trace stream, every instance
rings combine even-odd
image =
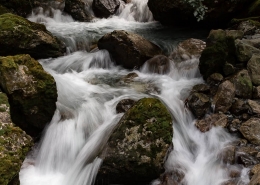
[[[180,185],[221,185],[229,180],[229,172],[235,169],[241,171],[241,175],[236,185],[244,185],[249,183],[248,170],[240,166],[223,164],[219,156],[221,151],[230,143],[237,139],[230,135],[224,128],[215,127],[205,133],[201,133],[194,125],[195,119],[191,112],[185,107],[184,102],[193,86],[204,82],[198,70],[199,59],[195,58],[176,64],[172,62],[169,73],[163,75],[154,73],[148,70],[145,65],[139,70],[127,70],[115,65],[106,50],[93,49],[98,40],[105,34],[117,30],[124,30],[139,34],[162,48],[166,55],[172,52],[178,43],[189,38],[206,39],[209,30],[192,30],[185,28],[178,28],[166,27],[153,20],[152,15],[147,6],[147,0],[132,0],[132,2],[120,8],[116,15],[107,19],[100,19],[96,18],[91,22],[76,22],[70,16],[63,13],[59,10],[51,9],[51,13],[40,8],[27,18],[32,21],[44,24],[49,31],[63,41],[67,47],[67,53],[63,57],[38,60],[46,71],[53,76],[57,84],[58,96],[57,109],[51,122],[45,130],[40,142],[35,146],[33,151],[29,154],[24,162],[19,175],[21,185],[89,185],[94,184],[97,173],[102,161],[97,155],[106,143],[113,129],[123,115],[116,113],[116,106],[119,101],[126,99],[138,100],[145,97],[157,97],[168,107],[174,119],[173,124],[173,140],[174,150],[170,153],[165,165],[166,172],[175,172],[176,170],[186,174]],[[135,72],[139,76],[131,83],[122,83],[121,79],[131,72]],[[158,177],[154,177],[153,185],[160,184]]]

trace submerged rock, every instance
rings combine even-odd
[[[91,6],[86,1],[82,0],[65,0],[65,6],[64,11],[71,15],[74,19],[80,21],[84,22],[88,22],[92,20],[93,19],[93,15],[91,13]]]
[[[119,8],[120,2],[119,0],[93,0],[93,5],[92,3],[93,10],[96,16],[99,17],[104,18],[102,17],[106,18],[116,13],[117,9]]]
[[[0,85],[3,90],[7,95],[9,99],[10,107],[10,111],[11,117],[13,122],[32,136],[37,136],[41,132],[48,122],[50,122],[56,108],[57,95],[56,84],[52,76],[45,72],[40,64],[35,60],[28,55],[15,55],[17,56],[0,57]]]
[[[40,58],[57,57],[62,56],[65,52],[65,45],[55,37],[48,31],[47,31],[45,26],[41,24],[31,22],[21,17],[9,13],[7,14],[0,15],[0,28],[1,26],[0,35],[0,55],[3,56],[21,54],[29,54],[36,59]]]
[[[145,62],[147,60],[153,57],[162,53],[162,51],[158,46],[138,35],[121,30],[117,30],[107,34],[102,37],[98,42],[98,48],[101,49],[105,49],[109,51],[116,63],[116,64],[121,65],[126,68],[129,69],[138,68],[142,66]]]
[[[124,184],[148,183],[159,176],[163,171],[164,160],[166,159],[168,150],[172,143],[172,136],[173,132],[171,115],[163,104],[158,99],[150,98],[143,98],[137,102],[133,107],[128,110],[118,124],[118,126],[112,134],[108,142],[105,155],[105,158],[101,167],[97,179],[98,181],[109,180],[109,183]]]

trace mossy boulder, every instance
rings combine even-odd
[[[61,56],[66,52],[65,45],[55,37],[48,31],[47,31],[45,26],[41,24],[31,22],[24,18],[8,13],[6,14],[0,15],[0,28],[1,26],[0,35],[0,56],[14,55],[19,54],[29,54],[33,57],[37,59],[42,58],[57,57]]]
[[[227,72],[225,68],[226,64],[236,64],[236,55],[235,40],[242,37],[243,33],[238,31],[225,31],[220,29],[218,30],[211,30],[211,31],[207,39],[206,48],[203,50],[200,58],[199,69],[204,79],[207,79],[211,74],[215,73],[219,73],[223,75],[227,74]]]
[[[158,178],[160,174],[164,171],[163,165],[166,158],[168,150],[172,144],[173,127],[172,126],[172,119],[170,114],[164,105],[158,99],[152,98],[143,98],[127,111],[112,134],[107,145],[105,158],[98,174],[97,180],[104,182],[108,180],[111,183],[129,184],[148,183],[152,180]]]
[[[15,55],[17,56],[0,57],[0,86],[3,91],[7,94],[9,100],[11,117],[13,122],[18,126],[27,132],[28,135],[37,136],[41,132],[46,125],[51,120],[53,115],[56,108],[57,95],[56,84],[52,76],[45,71],[39,63],[28,55]]]
[[[33,144],[32,138],[19,128],[14,125],[11,121],[10,117],[8,101],[7,97],[4,93],[0,93],[0,106],[8,108],[0,112],[0,178],[0,185],[13,185],[13,182],[18,179],[18,174],[20,170],[22,163]]]
[[[105,49],[109,51],[116,63],[116,64],[121,65],[126,68],[129,69],[138,68],[142,66],[145,62],[146,61],[150,59],[156,55],[160,55],[163,51],[158,46],[137,34],[127,32],[123,30],[116,30],[103,36],[98,42],[98,48],[101,49]]]

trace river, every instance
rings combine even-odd
[[[170,153],[165,165],[166,171],[170,172],[179,171],[186,174],[180,185],[219,185],[229,180],[229,172],[235,169],[241,171],[241,176],[237,183],[239,185],[247,184],[249,180],[247,173],[248,169],[239,166],[222,164],[219,154],[228,144],[237,139],[222,128],[215,127],[206,133],[201,133],[194,125],[195,119],[189,110],[185,107],[184,102],[193,86],[204,82],[198,70],[199,59],[195,58],[185,61],[178,65],[172,62],[169,73],[162,75],[148,71],[145,66],[138,70],[127,70],[115,65],[106,50],[93,49],[99,38],[105,34],[114,30],[124,30],[137,33],[160,46],[167,56],[180,41],[190,38],[205,39],[208,32],[204,30],[195,31],[190,29],[166,27],[153,20],[152,15],[146,4],[148,0],[132,0],[132,3],[120,7],[116,15],[107,19],[100,19],[96,18],[91,22],[76,22],[69,15],[65,15],[59,10],[44,11],[40,9],[28,17],[29,20],[45,24],[46,28],[65,43],[67,47],[67,55],[58,58],[39,60],[43,67],[54,77],[57,84],[58,96],[57,109],[50,124],[46,129],[41,140],[27,157],[23,164],[19,175],[21,185],[88,185],[93,184],[97,173],[102,161],[97,155],[106,143],[112,130],[123,114],[117,114],[115,108],[119,101],[128,98],[135,100],[145,97],[153,96],[158,98],[166,104],[174,118],[173,127],[174,131],[173,140],[174,150]],[[131,72],[139,74],[134,83],[122,84],[119,80]],[[152,184],[159,184],[156,176]],[[155,91],[148,87],[155,87],[160,91]]]

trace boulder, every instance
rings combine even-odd
[[[251,167],[249,166],[255,165],[259,162],[256,157],[256,156],[258,152],[254,147],[244,146],[245,147],[240,147],[236,152],[236,160],[238,164],[242,164],[246,167]]]
[[[248,104],[250,108],[252,113],[256,114],[260,114],[260,103],[256,101],[250,100],[248,100]]]
[[[167,158],[167,152],[172,144],[172,136],[173,132],[171,115],[163,104],[158,99],[150,98],[143,98],[127,111],[116,127],[109,140],[106,147],[105,158],[99,171],[97,177],[98,181],[109,180],[109,183],[118,184],[143,184],[148,183],[152,180],[160,176],[163,171],[164,160]]]
[[[209,111],[210,105],[210,100],[208,96],[202,93],[198,93],[196,92],[194,93],[193,93],[189,96],[187,101],[188,101],[189,108],[190,108],[196,118],[201,118]]]
[[[142,71],[150,73],[165,74],[169,73],[170,71],[171,64],[170,63],[171,61],[166,56],[162,55],[157,55],[152,58],[146,61],[142,68],[143,68]]]
[[[126,68],[129,69],[138,68],[143,65],[146,61],[153,57],[162,53],[162,51],[158,46],[138,35],[133,33],[129,33],[125,31],[121,30],[117,30],[103,36],[98,42],[98,48],[101,49],[105,49],[109,51],[116,63],[116,64],[121,65]]]
[[[178,45],[175,49],[170,55],[169,58],[175,61],[175,62],[179,62],[187,60],[192,58],[193,57],[199,57],[204,49],[205,49],[206,45],[207,44],[203,41],[198,39],[191,38],[191,39],[186,40],[178,44]]]
[[[252,118],[247,121],[243,123],[242,124],[239,130],[240,130],[240,131],[247,140],[252,143],[258,145],[260,144],[260,134],[259,136],[260,130],[260,119],[258,118]]]
[[[225,114],[219,113],[217,114],[213,114],[201,120],[198,120],[195,124],[195,125],[201,132],[205,132],[210,130],[213,126],[219,126],[224,128],[227,127],[228,119],[227,121],[227,116]]]
[[[45,72],[40,64],[35,60],[28,55],[15,55],[17,56],[0,57],[0,86],[3,91],[7,94],[9,100],[10,106],[10,112],[12,120],[15,124],[21,128],[26,131],[26,133],[32,136],[37,136],[41,132],[48,122],[50,122],[56,108],[57,95],[56,84],[52,76]]]
[[[253,35],[257,29],[257,27],[254,22],[255,21],[249,20],[245,20],[247,21],[243,21],[238,25],[237,29],[243,31],[244,35]]]
[[[218,30],[211,30],[206,43],[207,47],[203,50],[200,58],[199,69],[204,79],[207,79],[211,74],[215,73],[219,73],[223,75],[229,75],[230,71],[231,70],[227,70],[227,66],[225,67],[227,63],[232,65],[236,63],[235,46],[235,39],[239,38],[242,35],[238,33],[234,31],[235,32],[228,32],[220,29]]]
[[[245,40],[237,40],[239,39],[235,40],[236,54],[238,61],[246,63],[249,61],[254,54],[259,55],[260,55],[260,50],[255,47],[251,45]]]
[[[253,99],[260,99],[260,86],[256,86],[258,87],[253,87],[253,95],[252,93]]]
[[[62,56],[66,51],[65,45],[55,37],[48,31],[47,31],[45,26],[41,24],[31,22],[21,17],[9,13],[7,14],[0,15],[0,28],[1,26],[0,35],[0,56],[14,55],[19,54],[29,54],[33,57],[38,59],[41,58],[57,57]]]
[[[210,92],[210,86],[206,84],[198,84],[194,86],[193,86],[192,90],[193,92],[208,93]]]
[[[236,2],[236,3],[228,1],[222,0],[215,1],[215,0],[200,1],[198,2],[193,1],[175,0],[176,1],[170,0],[149,0],[148,3],[149,8],[153,14],[154,18],[159,21],[163,24],[174,25],[178,24],[185,25],[198,24],[197,20],[200,20],[202,24],[209,26],[210,25],[218,26],[224,25],[230,21],[234,17],[239,16],[244,9],[249,3],[254,0],[241,0]]]
[[[235,98],[230,109],[230,112],[233,114],[238,116],[248,112],[249,108],[246,103],[246,102],[240,99],[236,98]]]
[[[33,144],[32,138],[23,131],[18,127],[17,127],[11,122],[9,110],[9,106],[7,97],[4,93],[0,93],[0,104],[1,108],[0,115],[0,155],[0,184],[3,185],[13,185],[13,181],[19,180],[18,175],[19,177],[19,172],[23,161],[30,150]]]
[[[120,5],[120,1],[118,0],[93,0],[93,2],[92,7],[94,12],[97,17],[106,18],[110,16],[115,14]]]
[[[225,81],[219,85],[216,95],[213,98],[213,99],[212,103],[215,108],[215,112],[221,112],[226,113],[232,105],[233,100],[235,96],[235,88],[233,84],[229,81],[227,80]]]
[[[237,73],[237,74],[232,77],[230,81],[234,84],[235,88],[235,92],[236,96],[242,98],[246,99],[250,99],[252,96],[253,87],[252,82],[247,70],[242,70]]]
[[[249,61],[248,60],[247,66],[248,72],[251,78],[253,84],[257,86],[260,85],[260,55],[253,55]]]
[[[252,169],[251,168],[250,174],[252,177],[250,181],[249,185],[256,185],[260,184],[260,164],[255,165]]]
[[[64,11],[71,15],[74,19],[79,21],[86,22],[90,22],[93,18],[95,16],[91,15],[93,14],[90,9],[91,9],[91,5],[86,1],[82,0],[65,0],[65,6]]]

